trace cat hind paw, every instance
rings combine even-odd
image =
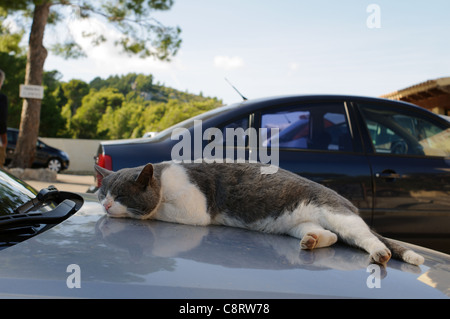
[[[315,248],[318,242],[319,236],[313,233],[307,233],[302,239],[300,243],[301,249],[307,250],[311,250]]]
[[[333,245],[337,240],[337,235],[327,230],[320,230],[312,232],[308,232],[302,239],[300,243],[301,248],[306,250],[310,250],[315,248],[319,248],[326,247]]]
[[[424,263],[424,257],[418,254],[411,250],[407,250],[402,256],[402,258],[404,261],[413,265],[420,265]]]

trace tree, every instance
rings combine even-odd
[[[61,113],[62,117],[66,119],[66,126],[65,130],[66,132],[65,136],[71,136],[71,130],[72,118],[75,114],[77,109],[82,105],[82,100],[89,92],[90,88],[88,84],[81,80],[73,79],[66,83],[62,83],[61,87],[62,93],[66,101],[66,102],[62,107]]]
[[[42,1],[34,6],[33,20],[29,40],[26,69],[25,74],[25,85],[42,85],[44,63],[47,56],[47,51],[43,45],[43,39],[45,27],[49,16],[51,2]],[[39,129],[40,118],[41,100],[37,99],[27,99],[23,102],[18,140],[14,156],[12,162],[12,166],[21,167],[25,168],[30,167],[34,160],[36,145]]]
[[[81,80],[73,79],[68,82],[62,84],[62,88],[65,97],[67,101],[64,107],[69,109],[70,113],[70,116],[74,115],[77,109],[81,106],[83,97],[89,93],[90,87],[87,83]]]
[[[44,32],[48,24],[57,24],[64,20],[64,15],[68,12],[57,9],[64,7],[69,9],[71,16],[76,15],[80,20],[96,16],[113,26],[121,33],[122,38],[114,44],[121,46],[125,52],[143,57],[151,56],[161,60],[170,60],[171,56],[175,55],[181,44],[179,36],[181,32],[180,28],[166,27],[152,17],[152,12],[156,10],[169,10],[173,4],[173,0],[35,0],[1,0],[0,7],[7,12],[23,12],[25,17],[31,13],[32,21],[29,40],[25,78],[25,84],[42,85],[43,69],[47,54],[47,50],[43,44]],[[39,131],[41,104],[41,100],[35,99],[24,99],[22,110],[19,137],[12,165],[18,167],[30,167],[35,155],[35,147]],[[78,44],[70,36],[64,44],[58,43],[52,46],[52,51],[68,58],[80,57],[84,54]],[[108,40],[103,35],[92,32],[84,32],[83,36],[91,38],[93,45],[98,45]]]
[[[144,107],[141,103],[138,103],[125,101],[121,107],[115,110],[111,107],[108,107],[106,111],[103,115],[97,126],[97,130],[100,132],[104,132],[108,135],[105,137],[112,139],[121,139],[131,137],[141,137],[144,133],[138,132],[141,121],[142,123],[141,117]]]
[[[105,133],[102,131],[98,131],[98,123],[105,112],[109,109],[112,111],[120,108],[124,100],[123,95],[113,88],[106,88],[99,91],[93,90],[82,99],[82,106],[78,108],[76,114],[72,117],[71,126],[71,131],[74,138],[92,139],[97,137],[104,138]]]
[[[52,71],[50,72],[44,72],[43,79],[44,89],[46,93],[42,101],[41,112],[39,135],[47,137],[56,137],[60,132],[64,131],[66,124],[66,120],[62,117],[61,112],[61,107],[59,104],[58,94],[60,86],[59,81],[62,75],[57,71]]]

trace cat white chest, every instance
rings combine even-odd
[[[206,198],[203,193],[199,190],[197,186],[191,183],[183,167],[176,164],[172,164],[162,172],[161,179],[161,191],[162,201],[156,213],[152,218],[165,221],[193,225],[207,225],[211,223],[211,219],[207,209],[207,205]]]

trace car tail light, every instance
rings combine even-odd
[[[112,170],[112,160],[111,156],[103,154],[99,154],[97,158],[96,159],[96,164],[101,167],[110,170]],[[97,183],[97,187],[100,187],[101,185],[103,176],[97,172],[96,177]]]

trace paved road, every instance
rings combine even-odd
[[[85,176],[65,174],[58,174],[56,182],[46,182],[30,180],[24,180],[31,186],[38,190],[48,187],[50,185],[54,185],[58,190],[63,191],[67,191],[81,193],[86,193],[90,186],[95,185],[95,181],[93,176]]]

